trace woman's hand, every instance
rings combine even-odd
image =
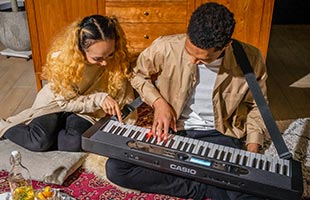
[[[104,99],[104,100],[102,104],[102,108],[106,114],[108,114],[112,116],[115,115],[117,116],[119,122],[122,122],[122,114],[118,104],[112,97],[108,96]]]
[[[174,111],[171,107],[163,98],[159,98],[153,103],[154,111],[154,119],[152,127],[152,133],[154,137],[157,137],[157,142],[168,139],[169,127],[171,127],[176,133],[176,115]]]

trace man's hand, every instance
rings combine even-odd
[[[254,153],[258,153],[260,145],[255,143],[249,143],[247,146],[247,151],[254,152]]]
[[[169,127],[171,127],[175,132],[176,130],[176,115],[174,111],[170,105],[163,98],[159,98],[153,103],[154,113],[154,119],[152,128],[152,132],[154,137],[157,137],[157,141],[159,142],[163,140],[167,140],[168,138]]]
[[[116,115],[118,119],[118,121],[122,123],[122,114],[118,104],[112,97],[108,96],[107,96],[104,100],[102,104],[102,108],[104,111],[106,113],[112,116],[112,115]]]

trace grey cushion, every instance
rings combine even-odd
[[[80,152],[65,152],[61,151],[39,152],[33,152],[26,149],[8,140],[0,140],[0,170],[4,170],[9,171],[11,167],[9,159],[12,151],[16,150],[20,152],[22,156],[22,161],[23,165],[27,167],[30,173],[32,180],[43,181],[47,183],[62,185],[66,178],[73,173],[76,169],[80,167],[84,161],[86,157],[86,153]]]

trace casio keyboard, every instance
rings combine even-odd
[[[149,134],[150,129],[121,123],[115,120],[104,117],[82,135],[82,148],[87,151],[147,167],[167,173],[170,173],[189,178],[208,184],[272,199],[286,200],[300,199],[303,191],[302,173],[300,163],[292,159],[289,160],[246,151],[182,136],[171,134],[168,140],[157,143],[156,138]]]

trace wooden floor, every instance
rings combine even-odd
[[[23,110],[31,106],[34,100],[35,96],[37,92],[35,81],[33,66],[33,61],[31,60],[27,61],[22,58],[16,58],[12,57],[8,58],[5,56],[0,55],[0,118],[6,118]],[[4,49],[3,46],[0,46],[0,50]]]
[[[273,114],[281,131],[284,131],[291,122],[298,118],[310,117],[310,88],[294,88],[289,86],[293,83],[310,73],[310,25],[299,26],[289,25],[273,25],[271,31],[268,53],[266,62],[268,67],[269,78],[267,83],[268,87],[268,92],[270,107]],[[0,118],[5,118],[11,115],[19,112],[26,108],[30,107],[35,97],[37,91],[35,83],[32,60],[28,61],[21,58],[8,58],[0,55]],[[0,51],[4,47],[0,45]]]
[[[281,131],[284,131],[293,120],[300,118],[310,117],[310,80],[308,84],[309,88],[304,88],[290,87],[290,85],[304,77],[310,73],[310,25],[297,26],[291,25],[284,26],[282,25],[273,25],[271,31],[268,52],[266,61],[269,77],[267,81],[269,104],[274,117]]]

